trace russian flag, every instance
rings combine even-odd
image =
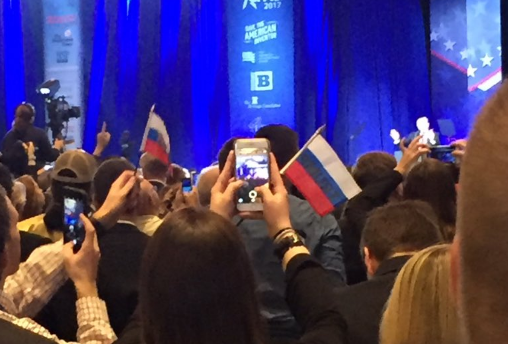
[[[146,152],[152,155],[160,160],[169,166],[170,139],[168,134],[163,120],[154,112],[152,107],[152,111],[150,113],[140,150],[142,152]]]
[[[321,135],[319,130],[317,134],[311,139],[297,155],[281,172],[294,184],[320,216],[326,215],[333,211],[336,206],[359,194],[361,190],[338,156],[333,149]]]

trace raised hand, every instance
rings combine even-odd
[[[80,217],[85,229],[85,238],[80,249],[77,253],[74,253],[73,247],[74,243],[70,242],[66,243],[63,248],[64,263],[68,276],[74,283],[79,297],[88,297],[93,296],[97,297],[96,279],[97,279],[98,264],[100,259],[100,251],[97,240],[95,229],[91,222],[82,214]]]
[[[231,151],[228,156],[225,166],[211,192],[211,197],[210,210],[230,220],[236,213],[236,195],[239,189],[243,186],[244,182],[239,180],[235,181],[234,178],[234,174],[235,156],[233,151]]]
[[[399,144],[401,140],[401,136],[399,132],[397,130],[393,129],[390,132],[390,136],[394,142],[394,144]]]
[[[458,140],[452,143],[451,146],[455,148],[455,149],[452,153],[453,156],[460,161],[463,159],[466,151],[467,144],[467,140],[465,139],[460,139],[462,140]]]
[[[139,181],[138,181],[134,171],[124,171],[112,185],[105,201],[98,211],[94,214],[94,218],[100,221],[104,226],[108,227],[116,223],[124,210],[128,208],[133,208],[139,193]]]
[[[56,138],[58,139],[55,139],[53,147],[58,150],[61,151],[65,146],[65,141],[62,139]]]
[[[402,174],[406,174],[411,167],[417,162],[419,158],[429,153],[430,149],[428,145],[419,142],[423,136],[421,135],[414,139],[406,149],[405,144],[405,139],[402,140],[399,146],[403,154],[403,155],[396,167],[395,170]]]
[[[270,154],[270,159],[271,185],[267,184],[256,189],[263,199],[263,216],[268,225],[269,236],[272,238],[282,229],[291,227],[291,224],[289,214],[289,205],[288,194],[283,181],[275,158],[273,154]]]
[[[101,155],[104,150],[109,144],[111,138],[111,134],[107,131],[107,123],[103,122],[102,128],[100,132],[97,135],[97,140],[96,147],[94,151],[94,155],[99,156]]]

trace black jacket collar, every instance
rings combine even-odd
[[[409,259],[411,258],[411,255],[404,255],[406,256],[401,256],[393,258],[391,258],[382,262],[377,270],[375,274],[375,277],[377,277],[395,273],[398,273]]]

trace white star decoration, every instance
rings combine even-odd
[[[450,40],[448,40],[448,41],[444,43],[445,47],[446,47],[446,51],[450,51],[454,50],[454,48],[455,44],[457,43]]]
[[[469,66],[467,70],[467,76],[470,77],[475,77],[475,74],[478,69],[479,68],[474,68],[470,63]]]
[[[437,41],[439,37],[439,35],[436,31],[432,31],[430,37],[431,37],[431,41]]]
[[[460,52],[461,56],[461,60],[466,60],[469,56],[469,50],[466,48]]]
[[[480,59],[483,63],[483,67],[490,66],[492,66],[492,62],[494,59],[495,58],[491,57],[487,54],[486,53],[485,57]]]

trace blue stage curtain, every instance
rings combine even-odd
[[[306,0],[296,3],[297,42],[296,47],[296,76],[297,126],[303,141],[319,126],[327,123],[327,136],[343,160],[352,164],[360,154],[373,150],[394,150],[389,134],[390,128],[396,128],[405,134],[415,130],[415,120],[421,116],[430,116],[430,92],[425,33],[425,24],[420,3],[416,1],[338,0]]]
[[[113,134],[109,152],[118,153],[120,134],[129,129],[136,152],[139,148],[150,108],[155,102],[157,111],[165,121],[172,141],[172,160],[188,167],[205,167],[213,161],[222,143],[228,139],[229,129],[227,78],[227,52],[223,0],[202,1],[198,0],[180,1],[100,0],[95,3],[89,2],[83,4],[84,26],[83,31],[85,36],[84,51],[89,51],[91,56],[84,56],[85,71],[90,71],[90,76],[85,81],[85,96],[87,100],[85,136],[85,148],[93,149],[96,133],[103,121],[108,122],[108,130]]]
[[[0,125],[0,136],[11,128],[15,109],[22,101],[28,101],[34,105],[38,114],[35,119],[35,124],[44,128],[45,119],[43,98],[36,93],[36,87],[44,81],[43,30],[42,4],[40,0],[0,0],[0,112],[1,116]]]

